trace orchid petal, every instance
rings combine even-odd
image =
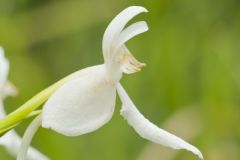
[[[121,65],[120,66],[122,72],[127,74],[131,74],[137,72],[141,70],[141,67],[145,66],[145,64],[141,63],[132,55],[124,44],[126,42],[135,36],[142,33],[147,31],[148,29],[146,22],[142,21],[141,22],[137,22],[131,25],[122,31],[115,43],[116,43],[115,47],[115,51],[114,51],[116,58],[113,57],[113,59],[117,59]],[[118,52],[115,52],[116,51]]]
[[[129,40],[138,35],[147,31],[148,31],[148,26],[146,22],[142,21],[138,22],[137,22],[129,26],[121,32],[118,38],[115,43],[116,43],[115,46],[116,44],[115,50],[116,50],[120,47],[124,45],[124,43],[125,43]]]
[[[203,159],[203,157],[201,153],[197,148],[186,142],[180,138],[158,127],[152,123],[141,114],[137,109],[134,104],[129,97],[124,89],[121,85],[120,82],[117,86],[117,91],[120,98],[122,102],[122,105],[121,114],[141,137],[156,143],[169,147],[176,149],[185,149],[192,152],[198,156],[199,158]]]
[[[44,106],[42,114],[42,126],[45,128],[50,128],[58,132],[67,136],[76,136],[88,133],[94,131],[102,126],[109,121],[112,116],[114,110],[116,93],[116,89],[115,84],[107,79],[105,66],[101,65],[101,66],[95,68],[91,73],[80,76],[69,81],[57,90],[49,99]]]
[[[105,62],[109,60],[110,57],[111,59],[111,49],[113,49],[113,46],[112,46],[115,39],[116,38],[118,37],[120,33],[128,22],[135,16],[143,12],[147,12],[147,11],[144,7],[136,6],[132,6],[130,7],[129,7],[124,10],[115,17],[108,26],[104,34],[103,39],[103,51]]]
[[[130,53],[128,49],[125,45],[126,42],[137,35],[147,31],[148,29],[147,23],[143,21],[139,21],[141,22],[137,22],[129,26],[121,32],[120,36],[119,36],[117,41],[116,39],[115,51],[117,51],[115,56],[117,56],[117,59],[121,65],[120,67],[122,72],[127,74],[131,74],[137,72],[141,70],[141,67],[145,66],[145,64],[140,62]]]
[[[7,77],[9,69],[9,63],[7,59],[6,59],[4,55],[4,51],[2,47],[0,47],[0,89],[1,91],[4,86],[7,78]]]
[[[34,119],[28,127],[24,134],[23,139],[17,143],[17,141],[16,141],[11,145],[16,145],[20,146],[18,151],[16,152],[18,152],[17,156],[17,160],[27,160],[25,159],[32,160],[48,160],[48,157],[47,157],[43,155],[39,155],[38,151],[34,150],[31,148],[29,148],[31,142],[33,137],[37,131],[38,129],[41,125],[41,114]],[[10,138],[14,136],[12,135],[11,135]]]

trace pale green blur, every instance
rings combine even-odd
[[[143,114],[153,122],[186,139],[201,150],[207,160],[240,160],[240,154],[240,62],[240,0],[234,0],[152,0],[125,1],[113,0],[8,0],[0,0],[0,45],[4,47],[11,64],[11,69],[9,79],[17,86],[19,93],[18,97],[6,99],[5,104],[8,112],[13,111],[31,97],[53,83],[71,73],[82,68],[102,63],[103,59],[101,45],[102,36],[105,29],[114,16],[127,7],[133,5],[141,5],[148,9],[149,13],[138,16],[135,20],[145,20],[150,28],[149,32],[143,34],[126,43],[134,56],[148,65],[141,72],[123,77],[122,82],[130,96]],[[118,99],[115,114],[110,122],[96,132],[78,137],[66,137],[45,129],[40,129],[31,144],[54,160],[183,160],[198,159],[188,151],[176,151],[153,145],[138,136],[134,131],[119,114],[120,104]],[[4,149],[0,147],[0,160],[13,160]],[[22,135],[30,121],[29,119],[15,129]]]

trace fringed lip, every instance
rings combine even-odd
[[[144,63],[139,62],[130,52],[124,45],[121,49],[122,50],[120,54],[119,53],[119,58],[121,65],[121,70],[123,73],[130,74],[135,73],[141,71],[141,68],[146,66],[146,64]]]

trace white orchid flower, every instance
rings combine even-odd
[[[14,96],[17,94],[16,90],[13,85],[9,82],[8,83],[7,79],[9,68],[9,63],[7,59],[5,58],[3,49],[4,48],[0,47],[0,119],[4,118],[6,115],[4,108],[3,101],[6,96]],[[4,136],[0,137],[0,145],[4,147],[8,152],[11,155],[15,157],[17,157],[16,156],[18,152],[22,141],[19,135],[13,130],[12,130],[7,133]],[[41,153],[35,149],[31,147],[28,153],[27,159],[30,160],[47,160],[48,158]]]
[[[27,130],[24,136],[24,141],[22,145],[22,149],[19,154],[18,160],[23,160],[28,146],[33,135],[36,131],[38,126],[51,129],[61,134],[68,136],[77,136],[92,132],[103,126],[105,124],[110,120],[113,114],[115,106],[116,92],[117,92],[122,102],[121,114],[135,130],[140,136],[155,143],[161,144],[176,149],[186,149],[203,158],[201,152],[196,148],[183,140],[164,130],[159,128],[144,117],[137,109],[119,82],[122,76],[122,73],[130,74],[139,71],[145,65],[139,62],[134,58],[125,45],[126,42],[137,35],[147,31],[149,26],[144,22],[137,22],[125,28],[126,24],[135,16],[143,12],[148,12],[145,8],[137,6],[133,6],[124,10],[118,15],[113,20],[107,28],[103,37],[103,46],[104,64],[91,67],[81,70],[73,74],[70,79],[52,94],[43,107],[42,115],[37,118],[30,126]]]

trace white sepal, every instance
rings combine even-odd
[[[33,137],[37,131],[38,129],[41,125],[41,114],[34,119],[28,127],[25,132],[22,140],[20,141],[10,141],[12,142],[11,147],[15,148],[17,153],[17,160],[48,160],[49,158],[43,155],[36,150],[30,147],[29,149],[29,147]],[[15,137],[14,136],[14,135],[9,136],[9,138]]]
[[[147,31],[148,29],[146,22],[142,21],[138,22],[137,22],[129,26],[121,32],[118,38],[114,43],[115,43],[114,45],[115,47],[113,53],[115,53],[115,55],[113,55],[113,60],[116,60],[117,63],[120,64],[120,68],[121,72],[128,74],[131,74],[137,72],[141,70],[141,67],[145,66],[145,64],[140,62],[130,53],[128,49],[125,45],[124,43],[126,42],[137,35]]]
[[[129,40],[138,35],[147,31],[148,31],[148,26],[146,22],[143,21],[137,22],[129,26],[121,32],[119,36],[115,42],[114,41],[115,45],[115,50],[118,50],[120,46],[121,47]]]
[[[105,63],[107,63],[112,60],[112,56],[114,48],[115,48],[114,43],[115,41],[118,37],[123,29],[130,20],[137,15],[143,12],[147,12],[147,11],[144,7],[136,6],[133,6],[129,7],[124,10],[115,17],[108,26],[106,30],[105,31],[103,38],[103,51]]]
[[[67,136],[76,136],[88,133],[94,131],[102,126],[109,121],[112,116],[114,110],[116,93],[116,88],[115,83],[109,80],[106,73],[106,69],[104,65],[97,66],[88,68],[89,72],[86,73],[84,70],[80,71],[79,76],[67,82],[54,93],[49,99],[44,106],[42,116],[42,126],[45,128],[50,128],[58,132]],[[81,72],[85,72],[85,74],[81,74]]]
[[[122,102],[122,105],[121,114],[141,137],[149,140],[155,143],[156,143],[169,147],[176,149],[185,149],[190,151],[197,155],[199,158],[203,159],[203,157],[201,153],[197,148],[186,142],[180,138],[158,127],[152,123],[141,114],[137,109],[134,104],[129,97],[124,89],[119,82],[117,86],[117,91],[120,98]]]

